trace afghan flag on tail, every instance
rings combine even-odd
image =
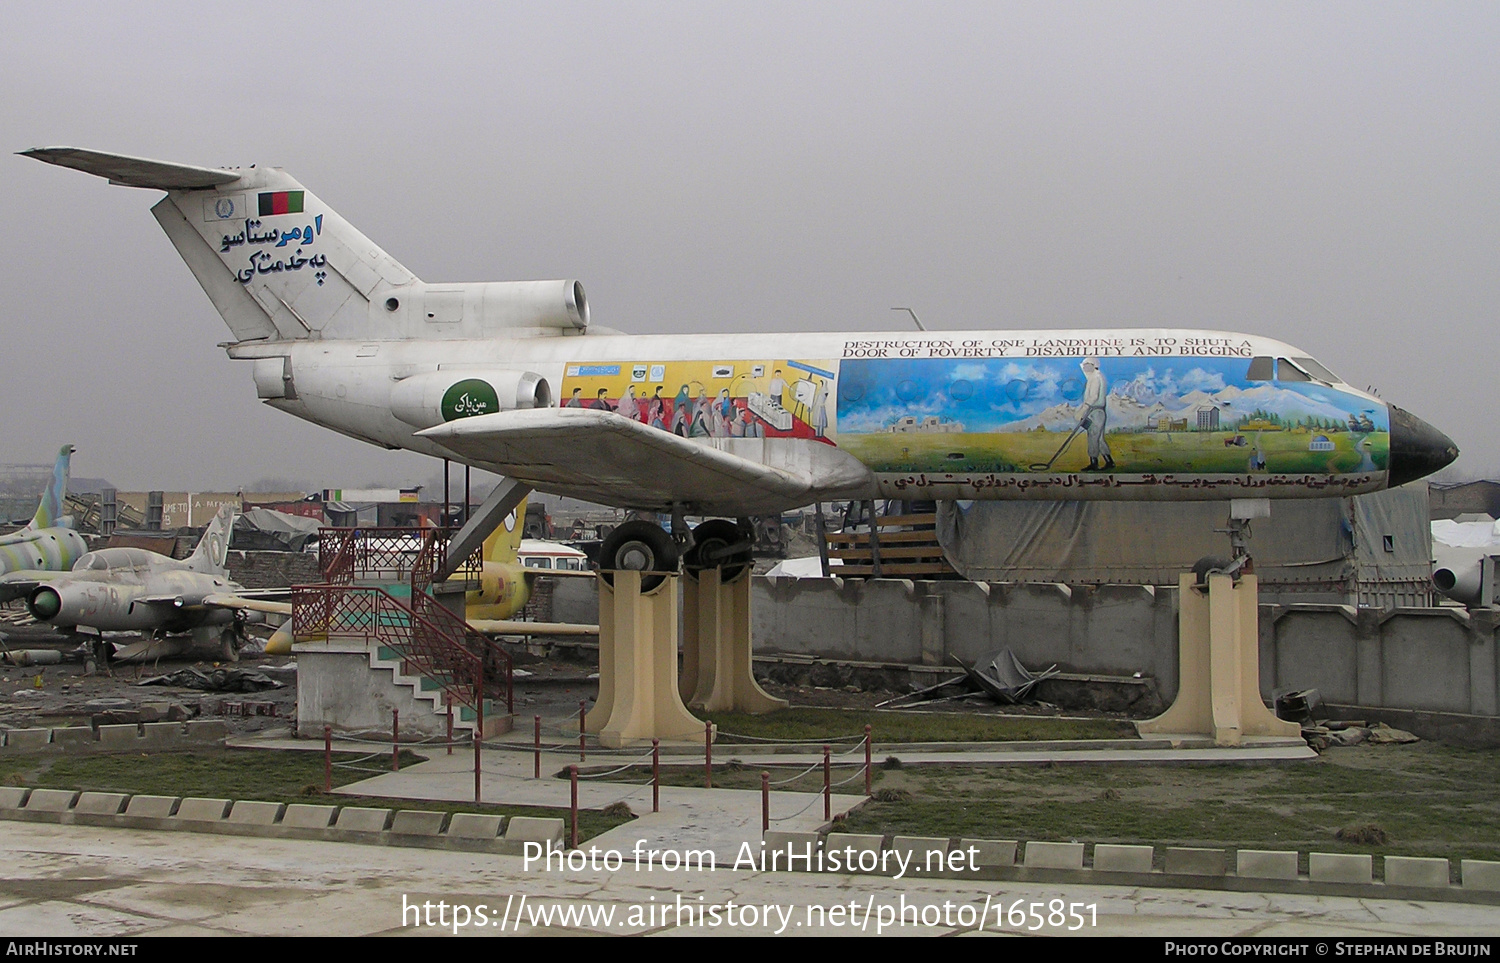
[[[261,216],[304,213],[304,191],[261,192],[258,196],[258,211]]]

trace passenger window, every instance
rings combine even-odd
[[[1274,360],[1270,357],[1253,357],[1246,377],[1248,381],[1272,381],[1274,374]]]

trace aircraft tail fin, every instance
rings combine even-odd
[[[25,150],[24,156],[108,178],[111,184],[167,191],[167,196],[152,208],[153,214],[238,340],[295,340],[313,337],[358,338],[402,337],[407,313],[398,309],[404,297],[388,298],[383,289],[412,285],[416,277],[283,170],[263,167],[214,169],[74,148],[54,147]],[[392,299],[398,308],[386,309]]]
[[[107,178],[111,184],[167,191],[151,211],[238,341],[451,339],[491,337],[502,331],[587,330],[589,310],[581,283],[571,280],[426,284],[286,172],[266,167],[216,169],[66,147],[48,147],[23,151],[23,156]]]
[[[527,500],[523,499],[513,512],[504,519],[484,541],[482,559],[489,562],[513,563],[517,561],[520,543],[524,535]]]
[[[61,523],[70,474],[70,458],[75,448],[71,445],[64,445],[60,450],[54,466],[52,477],[42,495],[40,503],[28,528],[34,530],[55,527]]]
[[[188,560],[189,567],[196,571],[205,572],[225,572],[227,565],[227,559],[232,530],[234,515],[233,509],[227,505],[222,507],[206,528],[203,535]]]

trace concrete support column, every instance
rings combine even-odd
[[[1260,700],[1257,583],[1255,575],[1243,575],[1237,584],[1230,575],[1210,574],[1207,592],[1197,588],[1195,575],[1185,573],[1180,577],[1179,684],[1176,700],[1163,715],[1137,724],[1140,733],[1210,735],[1218,746],[1237,746],[1246,736],[1270,736],[1299,737],[1299,725],[1278,719]]]
[[[652,739],[686,739],[702,733],[704,724],[689,713],[678,692],[678,576],[667,576],[659,587],[644,595],[641,590],[641,572],[623,570],[614,572],[615,585],[611,586],[600,576],[600,670],[599,693],[594,709],[585,715],[585,730],[598,733],[601,746],[615,748]]]
[[[700,711],[739,711],[758,714],[789,707],[788,701],[769,696],[754,679],[752,665],[750,575],[748,568],[728,583],[721,581],[722,569],[712,568],[687,577],[683,592],[683,663],[680,693],[689,706]]]

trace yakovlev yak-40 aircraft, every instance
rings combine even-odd
[[[742,517],[839,499],[1077,499],[1162,500],[1342,496],[1376,491],[1430,474],[1458,456],[1452,440],[1414,416],[1350,385],[1298,347],[1246,334],[1170,329],[631,336],[591,325],[582,285],[574,281],[424,283],[280,168],[214,169],[69,148],[41,148],[24,155],[108,178],[114,184],[166,191],[152,212],[232,331],[229,357],[251,361],[257,394],[273,407],[373,444],[452,459],[507,476],[511,490],[491,512],[509,512],[529,487],[615,506],[673,513],[676,542],[646,523],[623,526],[603,548],[602,568],[670,569],[684,547],[688,565],[722,558],[735,527],[711,520],[690,535],[681,521],[688,515]]]

